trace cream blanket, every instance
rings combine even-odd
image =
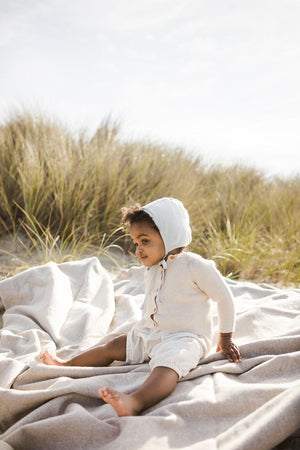
[[[4,310],[0,346],[0,363],[1,449],[60,450],[104,449],[108,450],[159,449],[184,449],[257,450],[270,449],[285,441],[279,448],[289,448],[287,442],[296,447],[300,418],[300,319],[299,315],[300,289],[278,289],[268,286],[227,280],[234,296],[237,312],[237,324],[235,339],[243,354],[243,362],[239,365],[229,362],[219,353],[214,353],[217,336],[215,332],[213,351],[186,378],[179,382],[172,395],[137,417],[118,417],[112,407],[98,398],[97,389],[108,386],[128,393],[140,386],[149,374],[149,364],[129,365],[117,363],[105,368],[54,367],[41,364],[37,355],[43,350],[57,351],[58,355],[65,358],[96,344],[110,335],[125,332],[139,319],[143,297],[143,268],[133,267],[122,272],[115,279],[102,267],[97,258],[89,259],[57,265],[52,263],[30,269],[9,279],[0,282],[0,296]],[[215,331],[217,318],[214,310]]]

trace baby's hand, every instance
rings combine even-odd
[[[220,333],[219,339],[217,347],[217,352],[222,351],[222,352],[227,358],[230,362],[233,362],[240,363],[242,359],[241,358],[240,352],[238,347],[236,346],[232,340],[232,333]]]

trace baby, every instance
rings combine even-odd
[[[217,303],[219,326],[219,336],[217,351],[222,351],[229,361],[237,363],[241,362],[241,356],[238,348],[231,339],[235,321],[235,315],[232,294],[212,260],[207,260],[198,255],[184,250],[191,241],[191,231],[188,212],[179,200],[171,198],[161,198],[142,207],[136,205],[130,208],[122,208],[123,216],[123,226],[129,225],[131,237],[136,247],[136,256],[147,269],[145,275],[145,298],[141,320],[125,335],[118,336],[107,343],[92,348],[64,362],[52,356],[46,351],[40,355],[40,359],[44,364],[70,366],[107,366],[116,360],[125,361],[129,364],[136,364],[149,361],[151,373],[141,387],[129,394],[122,393],[106,387],[97,391],[102,399],[113,406],[119,416],[136,415],[157,403],[172,393],[178,380],[188,374],[210,351],[212,327],[210,311],[210,298]]]

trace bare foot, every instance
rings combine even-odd
[[[46,351],[40,354],[39,357],[39,358],[41,362],[47,365],[56,365],[63,366],[67,364],[55,358],[46,350]]]
[[[140,406],[137,402],[130,394],[126,394],[113,390],[109,388],[105,388],[103,389],[99,389],[98,392],[100,396],[105,402],[110,404],[116,411],[119,416],[133,416],[138,415],[141,410]]]

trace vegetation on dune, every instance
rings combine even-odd
[[[239,166],[204,166],[200,158],[195,158],[183,150],[143,141],[123,142],[118,138],[118,125],[108,120],[102,123],[92,138],[82,131],[76,138],[63,125],[44,116],[23,112],[12,115],[0,128],[0,236],[13,233],[16,237],[25,232],[27,237],[26,249],[29,253],[39,248],[43,263],[51,259],[59,261],[80,257],[84,254],[95,254],[116,243],[126,250],[130,249],[130,241],[119,228],[121,207],[137,202],[143,204],[163,196],[172,196],[181,199],[189,211],[193,232],[193,240],[190,249],[208,258],[214,259],[223,274],[235,278],[274,283],[300,285],[300,177],[285,180],[279,178],[268,180],[258,170]]]

